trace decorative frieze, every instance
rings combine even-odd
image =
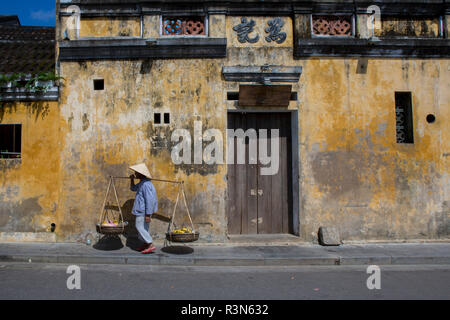
[[[239,46],[247,44],[253,44],[256,46],[279,46],[277,45],[288,46],[292,43],[292,22],[290,18],[284,17],[230,17],[229,20],[230,24],[229,25],[231,31],[230,35],[232,44]]]

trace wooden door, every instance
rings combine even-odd
[[[246,131],[250,129],[255,129],[257,134],[255,142],[246,137],[245,146],[245,164],[237,164],[237,146],[234,142],[234,163],[228,165],[228,233],[233,234],[259,234],[292,233],[292,210],[291,165],[289,159],[291,159],[290,113],[238,113],[230,112],[228,116],[228,129],[242,129]],[[271,154],[270,129],[279,129],[279,160],[278,173],[271,175],[261,175],[261,168],[268,166],[261,163],[261,151],[259,147],[260,140],[266,144],[269,157]],[[257,144],[257,164],[251,164],[249,157],[249,147],[252,142]],[[267,129],[268,135],[266,140],[261,134],[261,129]]]

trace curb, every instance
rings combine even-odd
[[[134,265],[159,265],[182,266],[301,266],[326,265],[330,266],[351,265],[440,265],[450,265],[450,256],[415,256],[411,257],[403,256],[339,257],[341,256],[317,257],[285,258],[266,258],[262,257],[252,258],[223,258],[191,257],[153,256],[137,256],[133,255],[115,256],[103,256],[99,257],[91,256],[63,255],[0,255],[0,262],[35,263],[87,264],[111,264]]]

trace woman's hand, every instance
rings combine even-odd
[[[145,218],[145,223],[150,223],[151,221],[151,215],[147,215],[146,213]]]
[[[132,174],[129,176],[130,180],[130,188],[134,188],[135,186],[135,181],[134,183],[135,176],[136,175]],[[135,191],[134,189],[133,191]]]

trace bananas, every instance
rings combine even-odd
[[[172,231],[175,234],[183,234],[192,233],[192,229],[190,228],[185,227],[185,228],[176,229]]]

